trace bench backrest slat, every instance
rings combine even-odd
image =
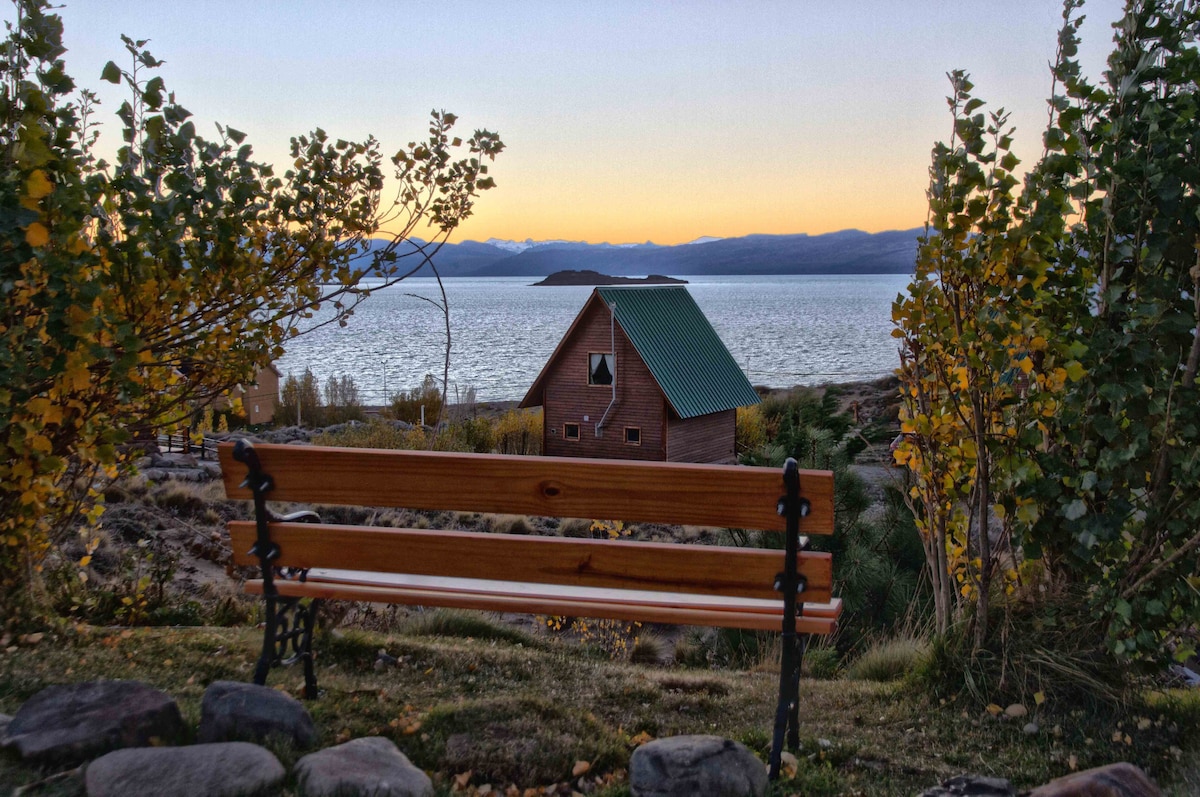
[[[779,468],[429,452],[254,444],[264,471],[272,477],[275,486],[267,497],[271,501],[405,508],[417,510],[456,510],[784,531],[784,519],[776,514],[776,503],[784,489]],[[802,534],[833,534],[833,477],[829,471],[800,471],[801,494],[811,502],[812,513],[801,522]],[[247,468],[232,459],[232,443],[218,447],[226,493],[232,499],[250,499],[250,490],[240,486]]]
[[[281,550],[276,566],[401,573],[619,589],[631,589],[767,599],[779,599],[773,585],[783,561],[779,550],[495,534],[295,523],[272,523],[271,537]],[[828,602],[831,598],[832,563],[828,553],[805,552],[798,556],[799,572],[807,578],[806,602]],[[248,553],[255,540],[255,523],[245,521],[230,523],[234,565],[257,565],[258,559]]]

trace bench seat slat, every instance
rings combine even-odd
[[[718,606],[699,606],[673,602],[668,594],[655,604],[637,600],[624,601],[617,595],[607,599],[574,598],[560,590],[549,590],[544,593],[508,594],[490,591],[470,591],[391,586],[313,580],[304,582],[278,580],[275,585],[282,596],[433,606],[490,611],[601,618],[672,624],[779,631],[782,604],[775,613]],[[797,632],[813,634],[830,634],[836,627],[836,619],[841,609],[840,599],[829,604],[819,605],[805,604],[805,613],[797,619]],[[246,581],[246,592],[253,594],[262,594],[262,580]]]
[[[669,593],[630,589],[617,590],[480,579],[433,577],[417,575],[319,569],[308,571],[307,581],[393,588],[418,589],[431,592],[470,592],[524,597],[534,594],[546,596],[553,595],[576,600],[603,602],[658,604],[690,608],[703,608],[722,611],[739,611],[768,614],[778,617],[782,616],[782,603],[778,597],[770,600],[684,593]],[[841,598],[833,598],[827,603],[805,602],[804,613],[837,619],[841,611]]]
[[[629,589],[728,596],[780,601],[773,582],[783,566],[783,551],[696,545],[568,538],[297,523],[271,523],[270,536],[281,552],[274,564],[279,567],[319,568],[511,581],[613,589]],[[799,572],[808,580],[804,597],[815,603],[826,603],[832,598],[832,560],[828,553],[804,552],[798,555]],[[229,523],[234,565],[257,565],[259,560],[248,553],[255,540],[255,525],[250,521]]]
[[[275,486],[267,498],[274,501],[436,510],[454,510],[604,519],[784,531],[784,519],[776,514],[776,502],[784,490],[778,468],[414,451],[403,451],[255,444],[264,472],[271,474]],[[813,511],[801,523],[802,534],[833,534],[833,479],[830,471],[800,471],[801,494],[809,500]],[[218,446],[226,494],[233,499],[251,499],[251,491],[240,485],[246,468],[232,459],[232,443]]]

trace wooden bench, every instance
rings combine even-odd
[[[782,469],[711,465],[252,444],[241,441],[218,447],[227,497],[254,500],[255,520],[229,523],[234,565],[260,567],[261,578],[245,582],[245,591],[265,596],[267,624],[254,682],[264,684],[271,666],[303,661],[307,698],[317,697],[311,636],[321,601],[332,599],[690,625],[782,631],[784,648],[770,772],[777,776],[785,731],[790,748],[798,747],[798,682],[806,635],[832,633],[841,610],[841,600],[833,597],[831,555],[805,550],[808,535],[833,533],[833,478],[828,471],[800,471],[792,459]],[[786,534],[781,550],[323,524],[312,510],[279,517],[267,507],[267,499],[283,502],[519,514],[767,530]]]

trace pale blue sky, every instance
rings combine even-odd
[[[462,129],[497,129],[508,147],[493,170],[500,187],[481,198],[476,215],[454,238],[548,238],[675,243],[706,235],[897,229],[922,224],[930,147],[949,132],[946,72],[957,67],[971,71],[979,96],[1013,111],[1018,153],[1028,163],[1038,156],[1060,9],[1054,0],[878,2],[460,2],[456,3],[65,0],[68,69],[81,85],[100,89],[110,112],[122,99],[97,79],[106,60],[122,60],[121,34],[150,39],[150,52],[167,62],[160,73],[204,130],[216,120],[247,132],[259,159],[286,164],[287,139],[319,125],[339,138],[376,134],[387,153],[422,134],[429,109],[442,107],[459,115]],[[1115,0],[1093,0],[1086,5],[1084,69],[1095,77],[1101,70],[1121,4]]]

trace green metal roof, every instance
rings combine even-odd
[[[689,418],[759,403],[759,396],[686,288],[679,286],[651,287],[598,287],[595,291],[608,306],[613,306],[616,319],[649,369],[672,407],[681,418]]]

